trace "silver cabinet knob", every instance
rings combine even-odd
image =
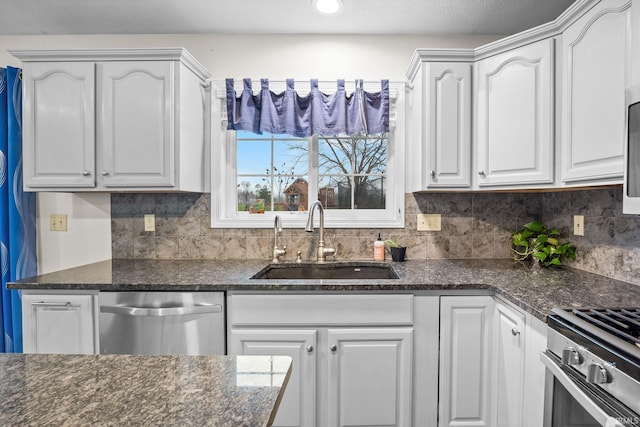
[[[106,176],[109,175],[109,172],[105,170],[101,170],[101,174],[102,176]]]
[[[513,336],[515,336],[520,335],[520,331],[519,330],[518,331],[515,327],[511,329],[511,332]]]
[[[431,170],[430,175],[432,178],[435,178],[436,174],[435,170]]]
[[[576,365],[580,365],[582,362],[581,357],[579,353],[575,348],[571,347],[567,347],[562,350],[562,364],[571,366]]]
[[[481,170],[481,171],[478,172],[478,175],[484,178],[486,176],[485,172]]]
[[[306,346],[306,350],[308,353],[312,353],[314,349],[312,345],[308,345]]]
[[[598,384],[602,384],[610,382],[608,373],[602,365],[595,363],[597,364],[592,364],[588,365],[588,368],[586,378],[586,383]]]
[[[337,351],[337,345],[333,344],[335,345],[333,345],[330,347],[330,351],[334,353]]]
[[[86,170],[82,170],[81,172],[82,176],[89,176],[90,174],[90,172]]]

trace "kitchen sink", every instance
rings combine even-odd
[[[398,279],[399,277],[391,265],[382,263],[344,262],[334,262],[325,264],[315,263],[298,263],[270,264],[251,277],[251,279],[305,279],[309,280],[328,279]]]

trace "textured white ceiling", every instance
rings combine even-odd
[[[337,16],[323,16],[311,10],[311,0],[0,0],[0,35],[52,34],[192,34],[237,33],[304,34],[472,34],[503,35],[512,34],[552,20],[572,4],[575,0],[344,0],[344,10]]]

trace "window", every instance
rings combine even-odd
[[[396,228],[404,226],[404,126],[394,126],[389,134],[346,136],[318,136],[299,138],[287,135],[254,134],[250,132],[224,130],[225,126],[221,125],[214,133],[212,148],[212,228],[272,228],[275,215],[280,215],[285,227],[303,227],[307,219],[307,209],[312,202],[319,198],[325,209],[325,227],[330,228],[360,228],[381,227]],[[400,110],[397,106],[393,111],[396,121]]]

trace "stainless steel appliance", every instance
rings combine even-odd
[[[100,335],[100,354],[139,354],[148,355],[171,354],[196,355],[205,354],[225,354],[225,335],[224,292],[101,292],[99,297],[100,305],[99,329]]]
[[[623,213],[628,214],[636,214],[640,213],[640,85],[630,87],[626,92],[626,133],[624,153],[625,155],[625,163],[623,193]]]
[[[548,394],[545,405],[545,425],[554,427],[577,426],[592,426],[617,427],[640,426],[640,308],[618,309],[586,308],[582,309],[566,308],[556,308],[548,319],[547,350],[540,356],[548,371]]]

